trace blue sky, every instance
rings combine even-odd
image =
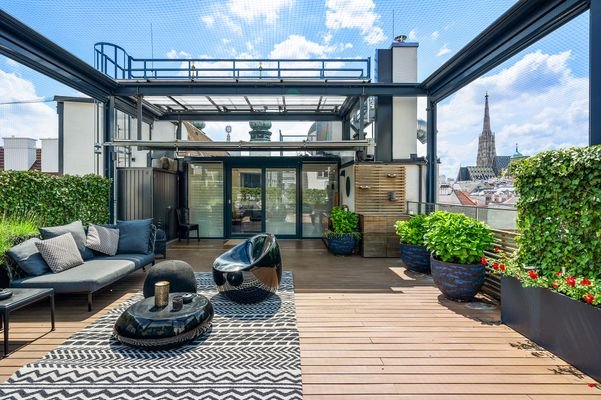
[[[150,0],[140,1],[38,0],[31,2],[3,0],[3,9],[40,32],[85,61],[92,63],[93,43],[101,41],[113,42],[123,47],[134,57],[154,57],[273,58],[373,57],[376,48],[388,47],[393,34],[393,10],[395,34],[406,33],[410,40],[419,42],[419,80],[424,79],[512,5],[514,1],[498,0],[420,0],[401,1],[385,0],[331,0],[311,1],[289,0],[163,1]],[[498,154],[509,154],[516,142],[529,155],[543,149],[586,144],[588,88],[588,14],[580,17],[502,65],[440,105],[439,121],[441,172],[453,177],[459,164],[474,163],[476,138],[480,132],[484,91],[489,90],[493,131],[497,132]],[[71,90],[0,56],[0,102],[74,94]],[[36,127],[36,136],[51,136],[57,130],[52,127],[53,103],[0,108],[0,120],[28,113],[27,120]],[[218,140],[223,134],[223,123],[207,124],[207,131]],[[307,123],[274,124],[275,129],[302,131]],[[15,131],[24,132],[13,125],[10,131],[0,132],[0,137]],[[33,123],[38,113],[42,122]],[[150,39],[151,23],[154,41]],[[245,131],[242,123],[238,130]]]

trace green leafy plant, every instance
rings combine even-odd
[[[327,230],[325,234],[328,239],[345,237],[350,236],[354,237],[355,239],[359,239],[361,235],[357,232],[358,222],[358,217],[354,212],[348,211],[338,207],[333,207],[330,213],[330,219],[332,227],[332,230]]]
[[[515,186],[518,196],[518,219],[517,224],[520,235],[517,239],[518,247],[516,258],[517,265],[524,266],[532,265],[539,268],[539,275],[552,279],[557,272],[564,270],[568,276],[584,277],[597,280],[601,280],[601,145],[588,147],[543,152],[510,166],[510,173],[515,177]]]
[[[425,236],[426,247],[433,252],[433,256],[445,262],[467,264],[471,264],[481,262],[483,258],[485,250],[491,249],[494,239],[489,227],[479,221],[461,214],[442,211],[437,211],[429,215],[427,222],[427,232]]]
[[[427,216],[424,214],[420,214],[412,217],[408,220],[395,221],[395,230],[397,235],[402,243],[421,246],[425,246],[424,237],[427,232]]]
[[[72,222],[79,219],[86,225],[90,223],[107,223],[109,216],[109,193],[111,181],[106,178],[95,175],[77,176],[54,176],[35,171],[0,171],[0,213],[14,215],[36,215],[40,225],[58,225]]]
[[[326,206],[328,199],[328,192],[324,189],[305,189],[303,192],[303,203],[311,206],[314,208],[322,208]]]
[[[38,236],[39,234],[38,228],[39,224],[38,218],[33,215],[25,215],[19,216],[15,215],[9,216],[5,214],[0,221],[0,265],[4,262],[5,253],[11,247],[21,241],[28,238]]]

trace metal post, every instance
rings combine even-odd
[[[426,203],[436,203],[437,177],[437,125],[436,116],[437,104],[429,96],[427,99],[427,165],[426,188]]]
[[[137,98],[137,140],[142,140],[142,133],[143,113],[143,109],[142,105],[143,101],[143,97],[144,96],[140,95]]]
[[[116,191],[115,172],[114,147],[104,147],[104,176],[108,178],[112,181],[109,193],[109,207],[110,221],[114,223],[116,216]],[[105,143],[113,141],[115,129],[115,100],[113,96],[110,96],[105,106],[104,141]]]
[[[366,135],[365,134],[364,130],[365,108],[366,100],[365,96],[360,96],[359,103],[359,124],[358,139],[360,140],[364,140]]]
[[[589,69],[590,73],[589,82],[589,146],[601,144],[601,72],[598,71],[601,66],[601,4],[597,1],[591,1],[589,13],[590,22],[589,31]]]
[[[176,138],[177,140],[181,140],[182,138],[182,124],[181,120],[179,120],[177,125],[176,134]]]

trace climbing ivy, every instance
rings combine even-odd
[[[520,234],[518,238],[517,262],[523,266],[534,266],[540,268],[541,275],[551,277],[564,268],[567,275],[584,276],[590,278],[601,278],[601,146],[586,147],[543,152],[510,166],[510,172],[515,178],[515,185],[519,198],[517,205],[518,211],[518,229]]]

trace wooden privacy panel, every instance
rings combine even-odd
[[[397,164],[371,164],[355,164],[355,212],[360,213],[370,213],[374,212],[393,213],[401,213],[405,211],[405,167]],[[391,196],[395,197],[391,201]]]
[[[381,213],[372,214],[368,213],[359,214],[360,230],[362,234],[360,245],[360,252],[363,257],[393,257],[395,258],[400,256],[400,244],[399,239],[395,232],[394,223],[399,220],[407,220],[410,216],[405,214],[391,213],[387,214]]]

